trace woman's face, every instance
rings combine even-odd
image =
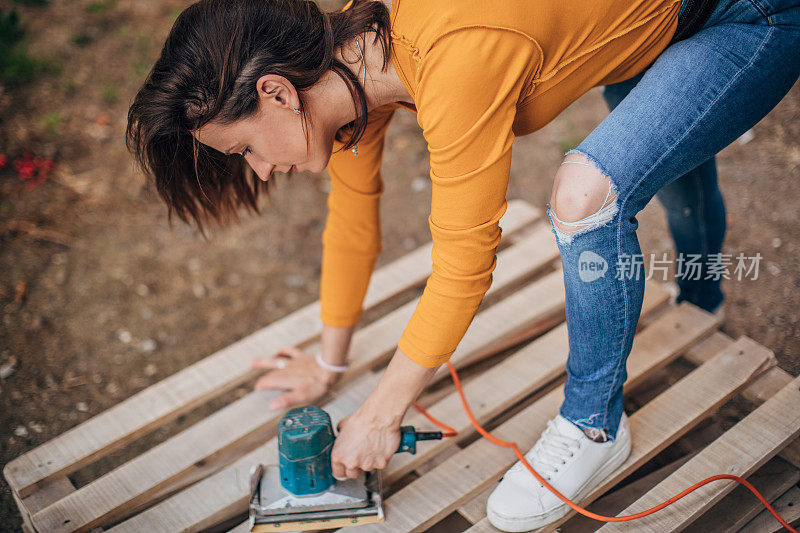
[[[257,83],[259,98],[258,111],[251,117],[226,125],[221,125],[213,121],[191,133],[202,143],[226,154],[241,153],[260,180],[267,181],[273,171],[288,172],[293,165],[297,171],[321,172],[327,165],[332,151],[334,130],[325,127],[324,112],[317,114],[312,101],[307,97],[305,112],[308,118],[308,147],[302,128],[302,115],[294,113],[294,109],[299,107],[299,100],[293,86],[283,77],[270,74],[261,77]]]

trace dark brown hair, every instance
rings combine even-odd
[[[178,17],[171,29],[160,54],[129,109],[125,143],[147,177],[152,178],[157,191],[168,207],[168,217],[171,227],[173,211],[188,225],[193,218],[204,237],[204,223],[212,218],[222,225],[232,216],[239,222],[237,211],[241,205],[259,214],[258,194],[261,187],[269,197],[271,179],[264,183],[251,170],[241,154],[226,155],[199,142],[191,133],[211,121],[224,125],[252,116],[258,110],[257,79],[268,72],[281,75],[294,85],[298,93],[304,134],[308,145],[308,122],[302,95],[330,70],[339,75],[348,87],[356,110],[356,118],[337,132],[336,140],[345,143],[341,150],[353,147],[363,134],[367,123],[367,105],[364,89],[350,69],[334,57],[334,51],[356,35],[372,31],[380,41],[383,53],[383,70],[387,69],[391,44],[389,10],[380,0],[355,0],[345,11],[323,12],[313,0],[201,0],[186,8]]]

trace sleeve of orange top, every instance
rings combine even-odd
[[[435,367],[447,361],[466,332],[492,282],[492,273],[496,265],[496,251],[501,239],[499,220],[507,209],[506,197],[514,136],[512,129],[518,97],[530,78],[538,46],[523,35],[504,29],[477,28],[457,31],[440,38],[420,60],[417,76],[416,101],[418,120],[429,148],[432,186],[431,210],[429,223],[432,239],[432,271],[416,308],[398,344],[401,351],[422,366]]]
[[[320,318],[324,324],[335,327],[347,327],[357,324],[362,314],[362,304],[376,260],[381,251],[380,198],[384,188],[380,170],[385,134],[396,107],[390,104],[370,111],[366,130],[359,142],[357,156],[350,150],[339,151],[332,154],[327,167],[331,183],[331,189],[327,199],[328,213],[322,237],[323,247],[320,286]],[[334,152],[342,147],[343,143],[334,141]]]

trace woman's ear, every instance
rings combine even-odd
[[[277,105],[280,107],[293,108],[298,106],[294,102],[297,98],[295,89],[286,78],[273,74],[268,74],[260,77],[256,83],[259,96],[265,104]]]

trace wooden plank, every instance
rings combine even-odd
[[[189,479],[192,469],[242,441],[273,427],[283,412],[263,409],[281,391],[253,391],[184,431],[89,484],[34,516],[33,522],[47,531],[54,531],[68,519],[68,531],[92,527],[126,516],[146,506],[168,485],[174,487],[182,480]],[[482,351],[497,338],[513,334],[520,329],[563,309],[563,278],[561,272],[553,272],[493,306],[480,312],[453,358],[454,364],[459,364],[460,359],[469,357],[472,350]],[[353,345],[352,372],[365,371],[391,351],[415,307],[417,302],[410,302],[355,334]],[[505,282],[512,282],[520,276],[523,268],[536,268],[537,262],[527,259],[512,247],[504,251],[516,255],[520,260],[503,262],[504,270],[517,273],[513,276],[500,272],[495,290],[501,289]],[[538,236],[533,236],[529,242],[537,242]]]
[[[765,365],[774,365],[774,357],[770,351],[747,338],[740,338],[736,343],[696,369],[633,414],[629,419],[633,441],[632,451],[627,461],[581,502],[584,508],[590,503],[642,465],[682,435],[735,394],[757,375],[764,371]],[[470,533],[496,531],[485,518],[469,530]],[[575,514],[572,512],[563,518],[537,531],[541,532],[552,531]]]
[[[285,345],[298,345],[319,335],[321,327],[318,300],[204,359],[141,391],[128,399],[10,462],[4,467],[4,476],[13,490],[22,498],[32,493],[37,485],[51,479],[71,473],[143,435],[168,421],[245,382],[255,374],[249,367],[249,361],[266,353],[273,353]],[[365,309],[372,307],[412,286],[422,283],[430,273],[430,252],[432,244],[428,243],[416,251],[376,271],[373,275],[364,302]],[[511,202],[500,224],[504,233],[513,233],[541,217],[541,210],[520,201]]]
[[[741,392],[742,396],[758,404],[763,403],[763,398],[771,396],[776,392],[775,385],[780,384],[785,385],[787,373],[776,366],[772,366],[754,378]],[[719,331],[716,331],[709,336],[689,348],[685,355],[687,359],[697,364],[701,364],[709,360],[714,354],[723,349],[727,349],[734,341],[731,337]],[[553,530],[575,513],[571,513],[568,516],[541,530],[540,533]],[[627,503],[633,503],[634,499]],[[591,523],[597,524],[596,520]]]
[[[34,513],[75,491],[75,487],[69,479],[65,477],[61,477],[47,483],[23,500],[12,490],[10,491],[22,518],[22,528],[25,533],[32,533],[35,531],[32,523],[29,517]]]
[[[11,491],[12,496],[16,504],[21,516],[22,521],[21,528],[24,533],[34,533],[35,531],[32,524],[30,520],[30,514],[27,510],[23,502],[14,491]]]
[[[684,355],[693,360],[707,361],[717,353],[733,344],[734,340],[722,332],[714,331],[714,332],[691,345],[686,351]],[[490,486],[475,498],[458,508],[459,513],[472,523],[477,523],[486,516],[486,505],[489,496],[494,489],[494,486]],[[659,320],[668,310],[662,312],[657,306],[653,305],[653,312],[641,315],[640,322],[645,324]],[[628,503],[632,503],[636,498],[632,498]],[[652,315],[656,315],[654,319]]]
[[[491,344],[498,334],[502,334],[503,327],[508,327],[510,332],[517,327],[516,322],[523,323],[529,320],[527,313],[538,313],[542,309],[530,305],[531,298],[540,302],[543,307],[548,305],[559,307],[563,305],[563,294],[554,289],[562,280],[560,272],[556,272],[521,290],[516,294],[500,303],[478,314],[472,327],[462,343],[465,350],[462,354],[469,355],[469,349],[483,350],[487,345]],[[258,417],[254,412],[241,412],[246,417]],[[393,344],[396,336],[387,336]],[[96,509],[97,503],[93,497],[92,507]],[[376,343],[372,342],[366,345],[375,348]],[[454,354],[455,363],[458,364],[458,355]],[[155,461],[164,455],[153,456]],[[249,421],[243,420],[242,424],[247,425]]]
[[[495,487],[494,485],[490,485],[475,497],[459,507],[458,506],[458,511],[462,516],[473,524],[480,522],[486,515],[486,506],[489,497]]]
[[[239,478],[256,461],[269,463],[274,445],[269,443],[217,474],[191,487],[117,526],[113,531],[170,531],[175,529],[193,531],[218,523],[238,512],[245,512],[249,487],[245,484],[234,490],[229,487],[220,490],[219,485],[225,483],[239,471]],[[566,353],[566,325],[559,330],[553,330],[513,356],[519,359],[527,356],[528,362],[508,358],[476,380],[466,384],[465,389],[470,391],[484,383],[492,383],[505,394],[486,394],[482,388],[480,394],[488,400],[483,406],[476,406],[477,416],[491,416],[562,372]],[[530,311],[531,301],[536,301],[535,284],[525,288],[479,315],[462,342],[473,350],[481,350],[495,341],[498,330],[506,322],[515,320],[515,316]],[[423,461],[450,445],[452,441],[433,441],[421,446],[417,456],[397,455],[383,474],[388,483],[406,474]],[[429,409],[432,415],[463,431],[458,438],[466,438],[470,426],[457,397],[453,394]],[[418,412],[411,410],[403,423],[424,426],[430,425]],[[482,325],[483,314],[506,308],[505,316],[497,315],[489,322],[490,328]],[[504,377],[510,365],[517,365],[511,375],[516,377],[517,389]],[[332,402],[324,407],[335,419],[337,406]],[[368,389],[359,393],[365,398],[375,383],[362,384]],[[354,394],[352,386],[345,391]],[[482,341],[472,338],[476,334]],[[539,283],[551,283],[543,279]],[[668,327],[674,328],[674,323],[670,323]]]
[[[796,409],[800,402],[800,377],[789,384],[712,443],[699,454],[620,514],[635,513],[649,508],[672,496],[698,480],[720,473],[726,473],[746,477],[756,470],[778,452],[785,445],[800,434],[800,410]],[[734,481],[719,481],[704,486],[671,505],[669,512],[659,512],[636,521],[637,531],[680,531],[737,486]],[[625,530],[625,524],[615,523],[604,526],[601,531],[607,532]]]
[[[795,528],[800,521],[800,487],[794,486],[776,500],[770,503],[775,509],[788,523]],[[786,530],[765,508],[754,518],[741,529],[740,528],[739,533],[775,533]]]
[[[366,527],[363,531],[421,531],[431,526],[499,479],[508,468],[516,461],[516,457],[505,448],[496,445],[486,439],[479,439],[425,476],[404,487],[387,500],[385,507],[386,519],[382,529]],[[679,306],[667,316],[669,320],[650,325],[634,339],[633,349],[628,361],[629,374],[628,387],[633,386],[651,372],[666,364],[708,331],[704,326],[713,327],[716,322],[694,312],[687,306]],[[538,437],[548,421],[556,414],[563,400],[563,388],[559,386],[494,430],[494,435],[502,439],[515,441],[522,450],[529,448]]]
[[[721,533],[735,533],[760,512],[765,509],[762,503],[744,486],[737,486],[733,491],[691,524],[691,529],[698,531],[717,531]],[[797,483],[800,479],[800,470],[776,455],[747,478],[766,499],[771,502],[779,497]]]
[[[22,501],[25,506],[26,510],[33,514],[72,493],[76,490],[71,481],[65,477],[56,479],[40,488]]]
[[[742,391],[742,396],[746,399],[759,405],[775,394],[793,380],[792,376],[784,370],[777,366],[773,366],[757,378]],[[686,358],[697,364],[704,362],[714,352],[714,348],[732,340],[729,336],[720,331],[716,331],[696,346],[687,351]],[[796,468],[800,469],[800,439],[796,439],[790,443],[779,452],[779,456],[791,464]]]
[[[793,380],[793,377],[779,367],[774,366],[753,381],[747,388],[742,391],[742,396],[751,401],[759,405],[771,397]],[[686,358],[690,361],[696,364],[701,364],[710,358],[713,354],[715,350],[707,348],[713,345],[721,345],[729,341],[730,337],[722,332],[716,332],[706,340],[708,344],[707,346],[700,346],[698,350],[691,349],[687,351]]]
[[[613,516],[632,503],[640,496],[652,488],[679,468],[700,450],[680,458],[619,489],[605,495],[587,507],[591,511],[602,515]],[[598,529],[598,522],[576,513],[573,517],[558,527],[559,533],[592,533]]]

